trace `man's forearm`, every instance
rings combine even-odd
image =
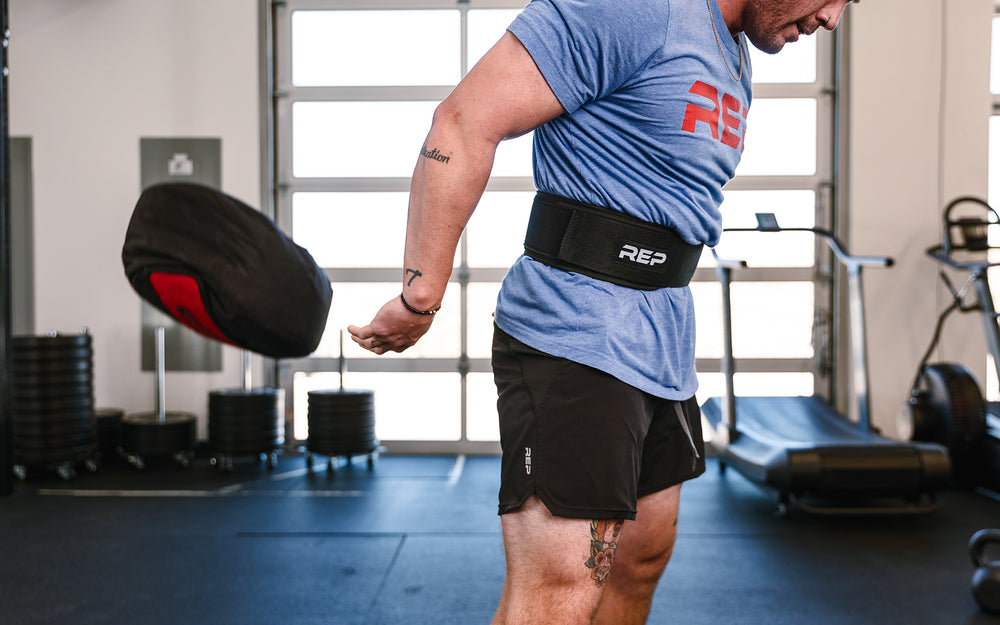
[[[411,183],[403,272],[403,292],[408,304],[420,310],[432,310],[440,305],[454,264],[455,253],[462,233],[486,186],[496,148],[496,142],[477,135],[476,129],[466,127],[443,107],[435,115],[435,121],[425,143],[421,148]]]

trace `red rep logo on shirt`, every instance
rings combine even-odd
[[[744,145],[745,123],[748,107],[744,107],[736,97],[728,93],[723,92],[720,99],[720,90],[699,80],[691,88],[688,92],[710,100],[710,107],[691,103],[687,104],[682,130],[695,133],[699,122],[705,122],[712,134],[713,138],[728,146],[743,152]]]

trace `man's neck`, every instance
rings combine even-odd
[[[731,35],[735,37],[743,30],[742,23],[743,13],[747,0],[716,0]]]

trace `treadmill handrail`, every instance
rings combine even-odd
[[[727,442],[732,444],[738,436],[735,419],[735,394],[734,385],[735,363],[733,352],[731,298],[731,283],[733,270],[747,268],[747,262],[743,260],[724,259],[719,256],[716,250],[712,247],[712,253],[716,261],[716,275],[721,285],[723,334],[723,356],[720,362],[720,368],[723,378],[725,396],[721,407],[722,417],[722,422],[727,429]]]
[[[723,258],[719,256],[715,248],[710,248],[717,265],[717,266],[732,269],[740,269],[749,267],[747,261],[740,259],[735,259]]]
[[[792,227],[758,228],[725,228],[723,232],[809,232],[819,236],[825,241],[839,261],[846,266],[851,267],[871,266],[878,267],[891,267],[894,263],[894,259],[886,256],[856,255],[851,254],[847,249],[833,233],[825,229],[816,227]]]

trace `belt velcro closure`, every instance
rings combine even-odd
[[[613,210],[546,193],[538,192],[535,197],[524,244],[526,255],[547,265],[632,288],[644,290],[686,286],[693,276],[704,245],[690,245],[670,228],[641,220]]]

